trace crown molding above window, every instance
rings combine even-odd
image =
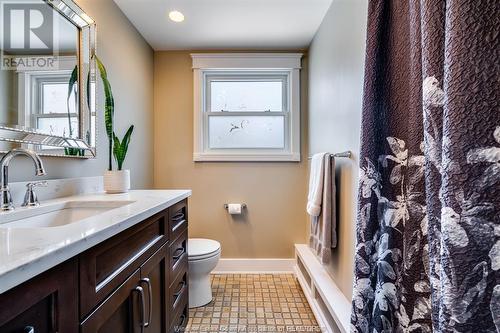
[[[301,59],[303,55],[302,53],[192,53],[191,55],[193,62],[193,69],[271,69],[275,70],[280,69],[301,69]]]

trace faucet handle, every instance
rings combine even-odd
[[[30,182],[26,184],[27,189],[25,194],[24,201],[22,205],[24,207],[29,206],[27,207],[32,207],[40,205],[36,194],[34,191],[34,187],[46,187],[48,183],[46,182],[48,181],[38,181],[36,182]]]
[[[48,182],[46,181],[37,181],[35,182],[28,182],[26,185],[27,188],[29,189],[33,189],[35,187],[46,187],[48,186]]]

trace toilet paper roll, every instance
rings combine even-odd
[[[240,204],[230,204],[232,203],[228,204],[228,210],[229,214],[234,215],[240,215],[242,211],[242,205]]]

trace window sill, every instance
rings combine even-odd
[[[198,162],[300,162],[301,158],[300,153],[269,154],[239,154],[205,153],[193,153],[193,161]]]

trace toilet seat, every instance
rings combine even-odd
[[[214,257],[220,254],[221,247],[220,243],[214,240],[209,239],[195,238],[189,238],[188,241],[188,261],[192,261],[205,259]]]

